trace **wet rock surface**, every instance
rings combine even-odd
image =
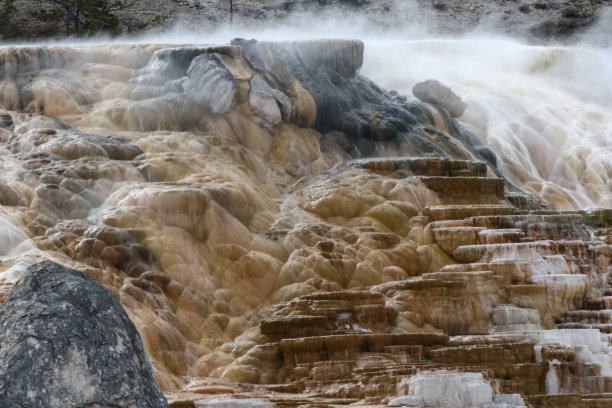
[[[32,407],[168,407],[166,399],[156,386],[150,364],[142,345],[138,332],[117,300],[91,276],[50,262],[45,262],[29,267],[0,308],[0,405],[7,407],[27,406]]]

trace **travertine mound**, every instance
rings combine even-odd
[[[149,361],[144,351],[138,332],[117,300],[91,276],[50,262],[44,262],[29,268],[0,307],[0,403],[2,407],[142,407],[167,407],[168,403],[156,385]]]
[[[415,389],[421,372],[451,373],[434,381],[449,385],[449,396],[463,387],[460,373],[485,394],[478,404],[550,405],[554,400],[585,407],[594,400],[606,404],[612,389],[609,339],[612,224],[610,211],[547,213],[542,203],[508,183],[481,139],[439,105],[387,92],[359,74],[364,49],[361,41],[264,42],[237,40],[226,46],[105,45],[82,47],[11,47],[0,50],[6,62],[0,88],[0,158],[0,239],[0,300],[10,290],[26,266],[49,256],[95,277],[117,295],[140,333],[157,381],[174,406],[205,406],[206,400],[223,393],[223,403],[238,405],[236,397],[246,397],[282,408],[309,405],[387,404],[399,396],[415,396],[420,404],[428,394]]]

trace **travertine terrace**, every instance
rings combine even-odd
[[[365,44],[354,40],[271,42],[237,39],[226,45],[130,45],[7,47],[0,49],[0,205],[0,300],[4,299],[26,267],[47,258],[90,274],[117,296],[141,335],[159,385],[173,407],[239,406],[238,398],[258,407],[369,405],[515,407],[604,407],[612,405],[612,287],[612,210],[552,211],[568,202],[566,193],[549,185],[539,198],[507,180],[494,151],[461,120],[466,103],[435,81],[420,85],[431,93],[444,89],[445,96],[427,101],[385,90],[360,74]]]

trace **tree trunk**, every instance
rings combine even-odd
[[[65,14],[64,18],[66,30],[66,34],[69,35],[71,34],[72,20],[72,6],[70,3],[66,3],[65,8]]]

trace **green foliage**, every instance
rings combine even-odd
[[[43,21],[49,22],[53,22],[64,25],[66,35],[78,35],[87,36],[102,33],[108,33],[112,35],[120,34],[119,19],[114,12],[130,7],[135,1],[113,0],[51,0],[53,8],[34,11],[33,15]]]
[[[16,37],[20,35],[20,31],[18,27],[12,22],[12,18],[15,12],[16,12],[16,8],[14,4],[14,0],[0,0],[0,37],[3,39],[12,38]]]
[[[169,18],[169,15],[163,15],[158,15],[154,17],[150,24],[153,28],[164,28]]]

